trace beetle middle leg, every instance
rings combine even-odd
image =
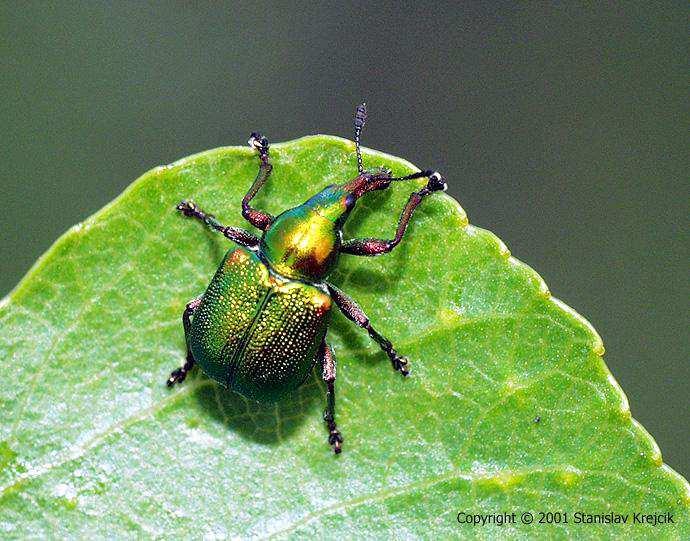
[[[229,226],[225,226],[218,221],[213,215],[206,212],[197,206],[194,202],[183,200],[175,208],[186,216],[195,218],[201,221],[210,228],[220,232],[227,238],[242,246],[250,248],[257,248],[261,240],[251,233],[240,228]]]
[[[368,332],[369,336],[373,339],[388,356],[394,369],[405,376],[409,375],[409,362],[407,358],[398,354],[390,341],[373,328],[369,319],[359,305],[353,299],[331,284],[327,282],[327,286],[331,296],[342,313],[349,319]]]
[[[323,416],[329,431],[328,443],[333,446],[334,453],[339,454],[342,450],[342,444],[343,440],[342,436],[337,428],[335,420],[335,390],[336,368],[336,360],[331,347],[324,340],[320,348],[322,368],[322,377],[327,386],[327,406]]]
[[[187,374],[193,367],[195,363],[192,353],[189,347],[189,333],[191,326],[191,317],[200,304],[201,302],[201,296],[187,303],[182,316],[185,338],[186,349],[187,349],[185,362],[182,366],[171,372],[171,373],[166,383],[168,387],[171,387],[177,383],[181,383],[185,379]]]

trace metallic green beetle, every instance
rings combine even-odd
[[[267,139],[256,132],[251,135],[248,144],[259,152],[259,173],[242,202],[242,216],[263,233],[261,238],[241,229],[224,226],[192,202],[182,201],[176,208],[186,216],[196,218],[241,246],[228,251],[205,293],[187,304],[182,317],[187,347],[186,363],[171,373],[167,383],[169,387],[182,381],[197,362],[204,373],[224,386],[249,398],[265,402],[276,401],[303,383],[317,362],[321,364],[323,378],[327,387],[327,407],[323,415],[329,431],[328,441],[336,453],[340,453],[343,439],[335,424],[335,393],[336,361],[332,350],[325,340],[333,302],[350,319],[368,332],[390,359],[394,369],[408,376],[408,361],[396,351],[390,341],[377,332],[357,303],[326,280],[341,253],[363,256],[374,256],[389,252],[401,241],[414,210],[427,195],[447,188],[445,180],[438,172],[428,170],[397,178],[385,169],[366,171],[363,166],[360,147],[360,133],[366,121],[366,106],[362,104],[356,108],[354,125],[358,176],[343,185],[330,185],[301,205],[274,217],[250,206],[250,202],[269,177],[272,170]],[[342,226],[359,198],[367,192],[386,189],[393,182],[427,177],[428,185],[411,195],[400,217],[395,237],[390,240],[365,238],[342,241]]]

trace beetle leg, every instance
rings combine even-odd
[[[321,346],[322,366],[322,376],[327,386],[327,406],[323,416],[329,431],[328,443],[333,446],[334,453],[339,454],[342,450],[342,444],[343,440],[342,436],[337,428],[335,420],[335,393],[336,365],[336,360],[331,347],[324,341]]]
[[[242,200],[242,214],[245,219],[258,229],[265,230],[269,227],[274,218],[269,214],[255,209],[250,206],[250,202],[265,183],[271,174],[272,168],[269,158],[269,144],[267,139],[259,133],[252,133],[248,141],[249,146],[257,150],[259,154],[260,161],[259,170],[255,179],[251,187]]]
[[[220,232],[227,238],[242,246],[250,248],[257,248],[260,242],[259,238],[249,232],[242,229],[223,225],[212,215],[205,212],[197,206],[194,202],[183,200],[175,207],[186,216],[196,218],[203,222],[210,228]]]
[[[351,298],[343,292],[331,284],[327,283],[328,289],[337,306],[346,317],[357,324],[360,327],[366,329],[370,337],[377,342],[381,349],[386,353],[390,360],[394,369],[405,376],[409,375],[409,363],[407,358],[398,354],[390,341],[375,330],[371,325],[369,319],[359,305]]]
[[[185,364],[178,368],[171,373],[166,383],[168,387],[171,387],[177,383],[181,383],[185,379],[187,374],[193,367],[195,363],[193,356],[189,347],[189,333],[191,326],[191,320],[190,318],[201,302],[201,296],[187,303],[182,318],[185,336],[185,340],[187,351]]]
[[[425,187],[418,191],[411,194],[400,216],[396,233],[394,238],[390,240],[367,238],[346,240],[339,249],[341,253],[363,256],[375,256],[392,251],[402,240],[414,211],[424,198],[435,191],[444,190],[448,187],[444,178],[437,172],[427,170],[391,180],[407,180],[418,178],[428,177],[429,181]]]

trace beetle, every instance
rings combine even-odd
[[[335,420],[336,358],[326,339],[333,303],[348,318],[365,330],[387,355],[394,369],[406,377],[409,373],[408,360],[399,354],[390,341],[376,330],[360,306],[346,294],[325,280],[336,265],[339,255],[376,256],[390,252],[401,242],[416,207],[429,195],[448,188],[444,177],[436,171],[426,170],[396,178],[385,168],[364,170],[359,137],[368,118],[364,102],[355,109],[354,134],[358,175],[347,183],[329,185],[304,203],[275,217],[251,206],[251,202],[272,173],[268,140],[259,133],[252,133],[248,143],[259,155],[259,172],[242,201],[242,216],[253,226],[262,231],[261,237],[239,228],[225,226],[191,201],[181,201],[176,208],[185,216],[197,219],[239,245],[228,251],[203,295],[187,303],[182,318],[187,350],[185,363],[170,374],[166,385],[172,386],[183,381],[196,363],[207,376],[228,389],[260,402],[274,402],[305,382],[316,363],[320,363],[322,377],[326,385],[326,408],[323,415],[328,431],[328,441],[336,454],[341,452],[343,439]],[[342,228],[358,200],[368,192],[387,189],[392,182],[428,178],[427,185],[411,194],[403,210],[393,239],[360,238],[343,240]]]

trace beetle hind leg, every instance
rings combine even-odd
[[[334,453],[339,454],[342,450],[343,437],[337,427],[335,420],[335,394],[336,362],[335,357],[330,346],[324,341],[321,347],[322,376],[327,386],[327,406],[324,412],[323,417],[329,432],[328,442],[333,448]]]
[[[180,367],[172,371],[166,382],[167,387],[171,387],[184,381],[188,372],[192,369],[195,363],[192,353],[189,347],[189,333],[191,326],[191,317],[201,302],[201,296],[189,302],[186,306],[182,316],[185,337],[185,341],[187,350],[185,363]]]

